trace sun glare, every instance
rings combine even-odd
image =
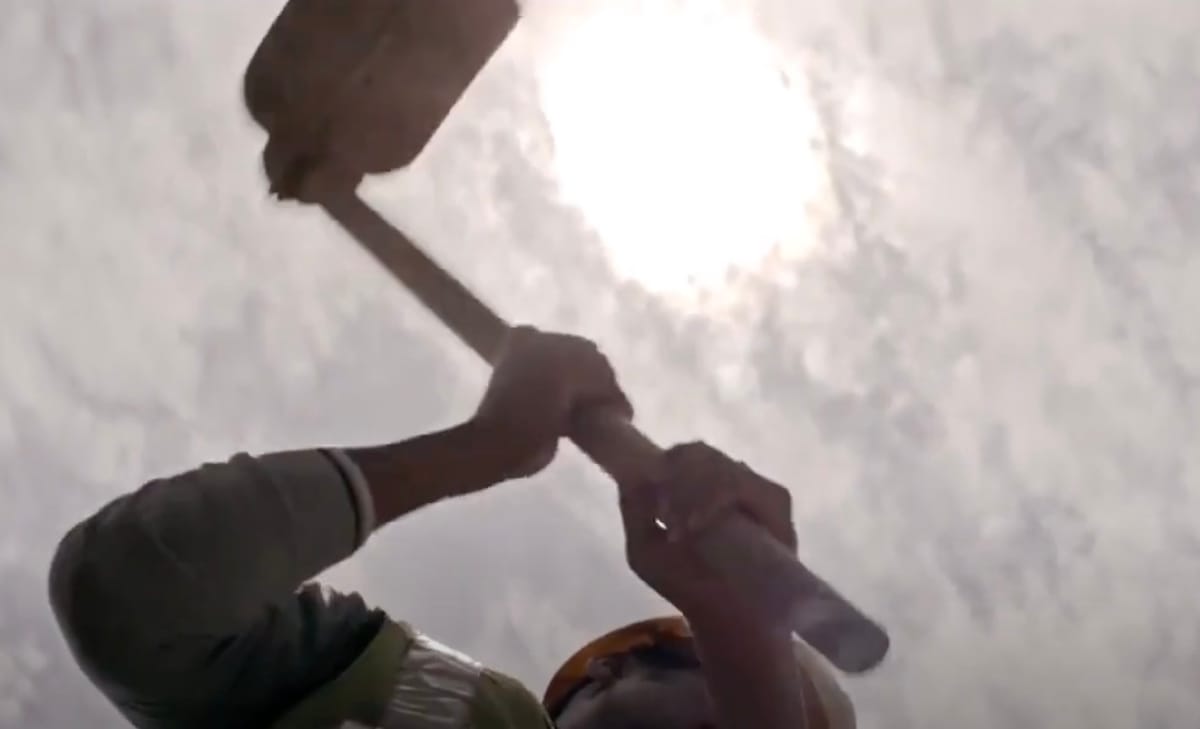
[[[748,24],[717,3],[652,1],[614,3],[573,16],[539,70],[542,105],[555,145],[556,171],[564,200],[580,208],[601,237],[616,273],[661,294],[719,288],[730,271],[759,269],[768,258],[804,256],[815,243],[813,209],[827,194],[825,167],[816,148],[819,127],[801,79],[787,80],[767,44]]]

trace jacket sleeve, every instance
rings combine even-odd
[[[305,581],[352,554],[374,527],[361,476],[340,451],[308,450],[253,457],[246,455],[149,484],[114,501],[72,529],[61,542],[50,569],[50,600],[64,637],[83,670],[134,725],[148,729],[262,728],[353,662],[384,624],[384,614],[368,608],[359,596],[338,594]]]

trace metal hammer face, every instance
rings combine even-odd
[[[295,197],[306,174],[316,167],[334,167],[352,185],[364,175],[389,172],[409,165],[425,146],[472,81],[513,28],[519,15],[515,0],[289,0],[250,61],[244,80],[244,101],[251,115],[269,134],[263,162],[273,191],[281,197]]]

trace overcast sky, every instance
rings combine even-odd
[[[510,318],[592,335],[611,353],[640,410],[640,423],[661,442],[706,438],[792,487],[804,557],[892,630],[894,653],[872,676],[846,681],[865,727],[1195,728],[1200,714],[1200,415],[1200,120],[1200,5],[1182,0],[589,0],[570,5],[539,0],[413,169],[371,183],[367,196]],[[73,522],[142,481],[242,451],[395,440],[463,418],[483,386],[484,369],[318,213],[268,201],[257,159],[263,140],[240,107],[240,73],[281,3],[238,0],[0,0],[0,642],[0,728],[108,729],[122,724],[69,660],[48,614],[43,581],[54,543]],[[611,486],[571,451],[543,477],[402,520],[329,578],[539,690],[557,662],[589,636],[663,608],[624,571]]]

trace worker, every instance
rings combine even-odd
[[[691,550],[695,535],[730,509],[742,509],[791,549],[795,548],[788,492],[706,445],[673,447],[641,484],[620,491],[628,561],[637,575],[681,612],[681,616],[639,623],[595,641],[566,662],[540,700],[517,682],[443,646],[364,602],[309,582],[314,576],[351,555],[376,529],[427,505],[533,475],[550,463],[575,411],[582,407],[608,407],[633,416],[606,358],[587,340],[521,326],[510,333],[477,411],[457,427],[378,447],[300,450],[234,458],[149,484],[108,504],[65,535],[50,566],[50,602],[73,655],[88,677],[132,724],[143,729],[632,729],[785,729],[853,726],[853,713],[822,662],[699,565]]]

